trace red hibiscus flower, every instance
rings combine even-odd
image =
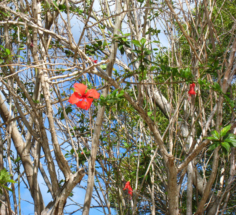
[[[87,86],[83,84],[77,83],[75,83],[74,86],[74,92],[71,96],[68,101],[69,102],[72,104],[76,104],[77,106],[78,107],[87,110],[89,109],[93,101],[93,99],[98,99],[100,95],[95,89],[88,90],[86,93]]]
[[[128,193],[131,197],[132,196],[133,190],[130,184],[130,181],[126,182],[125,186],[123,190],[124,190],[128,189]]]
[[[189,96],[194,95],[196,95],[196,93],[194,89],[195,88],[195,84],[193,83],[191,84],[190,85],[190,90],[188,92]]]

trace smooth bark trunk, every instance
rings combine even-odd
[[[0,215],[7,215],[6,199],[5,195],[4,194],[3,192],[2,194],[0,194],[1,207],[0,208]],[[1,130],[0,131],[0,172],[3,168],[3,143],[2,139]]]
[[[175,166],[175,161],[173,157],[168,159],[168,165],[168,200],[169,214],[172,215],[179,215],[179,191],[177,181],[177,169]]]

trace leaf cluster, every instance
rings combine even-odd
[[[209,150],[213,150],[219,146],[221,146],[223,149],[223,151],[226,155],[227,154],[230,152],[230,148],[232,147],[236,147],[236,135],[229,133],[230,129],[231,129],[231,125],[229,125],[225,127],[219,132],[215,131],[217,130],[212,131],[212,136],[206,138],[213,142],[211,146],[210,145]]]
[[[11,175],[8,173],[6,169],[2,169],[0,172],[0,191],[2,194],[2,189],[5,189],[9,191],[13,191],[5,185],[8,183],[16,183],[15,181],[11,179]]]

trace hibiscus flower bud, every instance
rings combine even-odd
[[[128,181],[128,183],[127,181],[123,190],[126,190],[127,188],[128,192],[128,193],[130,196],[131,197],[133,193],[133,190],[130,184],[130,181]]]
[[[196,95],[195,89],[193,88],[195,88],[195,84],[193,83],[191,84],[190,85],[190,90],[188,92],[189,96],[194,95]]]

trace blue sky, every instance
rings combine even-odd
[[[33,200],[29,191],[26,187],[22,180],[21,181],[20,185],[21,199],[21,214],[24,215],[33,215],[34,213],[34,209]],[[51,194],[47,192],[48,190],[47,186],[44,184],[44,180],[39,172],[38,179],[38,180],[43,197],[45,205],[46,205],[52,200],[51,195]],[[74,201],[82,205],[83,205],[84,201],[85,194],[86,190],[76,187],[73,191],[74,195],[70,198]],[[69,198],[67,201],[67,205],[70,205],[65,207],[65,212],[70,212],[75,211],[80,208],[74,204]],[[102,210],[102,208],[93,208],[89,211],[91,215],[100,215],[104,214]],[[17,200],[18,202],[18,183],[16,183],[15,186]],[[14,208],[13,201],[11,193],[10,192],[11,198],[11,205],[12,209]],[[78,215],[82,214],[82,210],[75,212],[74,214]],[[84,181],[80,184],[82,185],[86,185],[86,180],[82,180]],[[97,205],[95,201],[93,199],[92,201],[92,205]],[[111,214],[116,214],[113,210],[114,213]]]

